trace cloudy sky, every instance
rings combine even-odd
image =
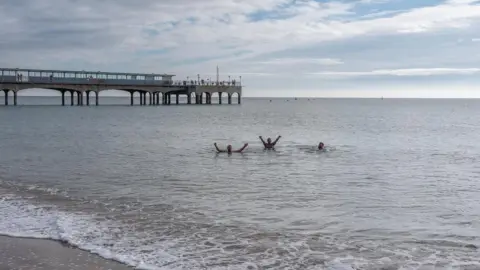
[[[6,67],[160,73],[174,73],[177,79],[200,76],[215,78],[215,65],[219,65],[222,78],[242,76],[245,96],[273,96],[426,97],[480,97],[480,1],[466,0],[337,0],[326,1],[312,0],[44,0],[1,0],[0,5],[0,66]]]

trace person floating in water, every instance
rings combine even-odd
[[[325,147],[323,142],[320,142],[318,146],[318,150],[325,150]]]
[[[237,150],[232,150],[232,146],[230,145],[227,146],[226,150],[219,149],[216,143],[214,143],[214,145],[217,151],[218,152],[237,153],[241,153],[248,145],[248,143],[245,143],[243,147]]]
[[[273,149],[274,151],[274,147],[281,137],[282,136],[278,136],[276,140],[273,142],[272,143],[271,138],[267,138],[267,142],[264,141],[262,137],[263,136],[259,136],[259,137],[263,144],[266,150],[267,149]]]

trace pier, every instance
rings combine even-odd
[[[138,92],[140,97],[140,105],[164,105],[179,104],[179,98],[182,94],[187,97],[187,104],[212,104],[212,95],[217,93],[219,98],[218,104],[222,104],[222,97],[228,96],[227,104],[241,104],[242,89],[241,80],[229,79],[225,81],[219,81],[218,66],[216,81],[201,79],[199,74],[196,79],[173,81],[174,74],[119,73],[115,72],[85,71],[50,70],[33,69],[0,68],[0,89],[5,95],[5,105],[9,105],[9,95],[13,95],[13,105],[17,105],[17,92],[27,89],[49,89],[59,91],[61,95],[61,105],[66,106],[66,94],[70,94],[70,105],[80,106],[85,105],[89,106],[91,97],[95,96],[95,105],[99,106],[99,92],[110,90],[121,90],[130,93],[130,105],[134,105],[134,94]],[[175,99],[172,103],[172,95]]]

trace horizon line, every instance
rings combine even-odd
[[[381,97],[383,96],[375,97],[369,97],[353,96],[349,97],[341,96],[309,96],[311,97],[305,96],[300,97],[292,96],[274,96],[276,97],[268,96],[242,96],[242,98],[251,99],[480,99],[480,97]],[[24,95],[18,94],[18,96],[27,97],[34,97],[38,98],[45,97],[61,97],[61,95]],[[117,96],[112,96],[109,95],[101,97],[105,98],[130,98],[130,96],[123,95]],[[9,99],[13,99],[13,96],[9,95]],[[133,98],[140,98],[138,95]],[[218,97],[214,98],[218,100]]]

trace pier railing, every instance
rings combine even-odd
[[[201,79],[195,80],[171,80],[174,75],[168,74],[147,74],[119,73],[105,72],[83,71],[44,70],[34,69],[22,69],[0,68],[0,83],[17,83],[40,84],[83,84],[99,85],[103,84],[110,85],[147,85],[170,86],[241,86],[241,82],[236,80],[222,81],[214,81]]]
[[[0,83],[19,83],[42,84],[88,84],[97,85],[101,84],[114,85],[157,85],[161,86],[168,85],[172,85],[174,82],[167,80],[151,80],[143,79],[145,80],[133,79],[107,79],[85,78],[63,78],[51,77],[53,78],[30,76],[26,77],[8,76],[0,76]]]
[[[89,84],[96,85],[100,84],[119,85],[157,85],[161,86],[174,84],[172,78],[175,75],[165,74],[144,74],[122,73],[103,72],[83,71],[42,70],[24,69],[18,69],[0,68],[0,83],[19,83],[42,84]]]
[[[229,81],[218,81],[220,82],[212,81],[207,81],[203,80],[199,81],[192,81],[194,80],[188,81],[186,80],[182,81],[178,80],[173,82],[173,85],[177,85],[182,86],[180,85],[187,86],[241,86],[241,84],[240,82],[235,80]]]

